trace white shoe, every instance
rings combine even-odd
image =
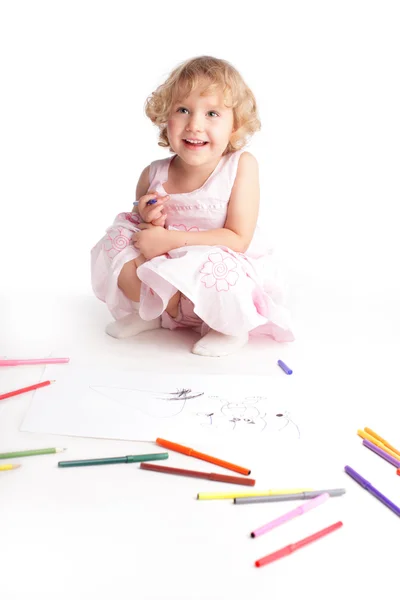
[[[213,330],[211,330],[197,342],[194,345],[192,349],[192,353],[203,356],[218,357],[230,355],[246,345],[248,341],[248,334],[246,333],[239,336],[232,336],[223,334]]]

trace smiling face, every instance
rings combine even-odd
[[[197,86],[187,97],[178,97],[172,106],[167,125],[168,138],[172,149],[187,164],[194,166],[217,163],[225,151],[232,133],[234,120],[232,108],[226,106],[223,94],[220,90],[207,91],[205,84]]]

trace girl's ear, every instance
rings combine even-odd
[[[237,141],[238,137],[237,138],[237,133],[238,129],[233,129],[230,136],[229,137],[229,141],[231,145],[235,148],[235,145]]]

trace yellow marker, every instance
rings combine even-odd
[[[395,448],[391,445],[384,439],[368,427],[364,427],[364,431],[375,438],[382,443],[388,448],[400,456],[400,451]]]
[[[208,500],[229,499],[249,497],[265,496],[274,495],[279,495],[297,493],[308,491],[314,491],[310,488],[297,488],[295,489],[282,489],[274,490],[274,489],[263,491],[239,492],[232,492],[210,493],[197,493],[197,500]]]
[[[4,471],[16,469],[20,467],[22,465],[18,464],[4,464],[0,465],[0,471]]]
[[[366,439],[380,448],[390,455],[398,460],[400,460],[400,455],[390,449],[371,435],[362,430],[358,430],[357,433],[361,438]]]

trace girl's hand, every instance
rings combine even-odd
[[[166,253],[171,249],[168,241],[170,232],[162,227],[160,226],[154,226],[151,224],[144,223],[138,226],[142,230],[133,234],[132,239],[134,247],[138,249],[144,257],[148,260]]]
[[[157,226],[164,226],[166,217],[163,213],[164,205],[169,199],[169,195],[162,196],[157,192],[150,191],[139,199],[138,212],[142,220],[146,223],[151,223]],[[156,199],[156,202],[151,204],[147,204],[148,202]],[[164,217],[164,221],[160,220]]]
[[[162,227],[164,228],[167,216],[168,215],[162,214],[161,217],[151,221],[151,225],[156,226]]]

